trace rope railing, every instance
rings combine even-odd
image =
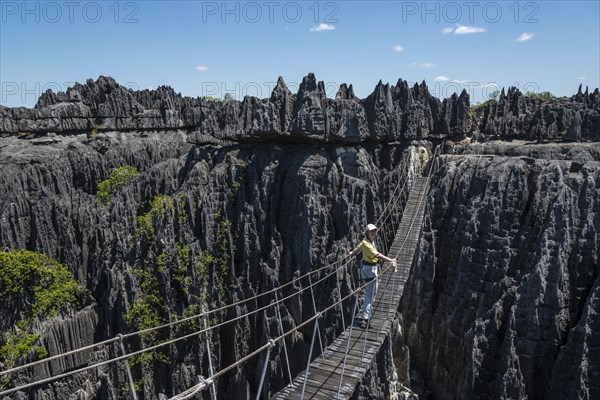
[[[324,281],[330,277],[335,273],[338,273],[336,269],[310,285],[302,288],[296,292],[267,305],[219,323],[183,336],[179,337],[130,353],[107,360],[103,361],[81,368],[70,371],[66,373],[47,378],[34,382],[0,392],[0,395],[6,395],[16,391],[26,389],[31,387],[67,377],[77,373],[125,359],[129,357],[140,355],[177,342],[212,330],[255,314],[280,304],[294,297],[299,295]],[[70,352],[62,353],[64,357],[81,351],[81,348]],[[194,317],[199,318],[206,317],[211,312],[205,312]],[[178,321],[163,325],[165,327],[175,325]],[[118,336],[115,340],[119,340]]]
[[[0,376],[14,372],[43,363],[55,360],[70,355],[97,347],[110,344],[118,340],[124,339],[162,329],[192,320],[207,315],[217,313],[273,293],[293,284],[307,277],[321,272],[329,267],[335,266],[337,264],[346,265],[350,255],[344,255],[341,259],[325,265],[317,269],[309,271],[303,275],[295,278],[288,282],[277,287],[242,300],[201,313],[160,325],[139,330],[124,334],[119,334],[112,338],[63,353],[25,364],[9,369],[0,372]],[[392,200],[386,204],[382,213],[375,224],[380,224],[382,219],[387,219],[387,209]],[[393,192],[396,193],[405,174],[404,170]]]
[[[313,320],[315,320],[315,324],[308,357],[304,383],[303,382],[302,398],[306,387],[306,380],[308,376],[312,354],[315,342],[315,338],[318,334],[318,321],[325,313],[339,305],[348,299],[355,295],[366,287],[368,283],[358,287],[346,296],[342,298],[340,292],[340,299],[321,311],[317,313],[313,295],[313,306],[315,311],[315,315],[289,331],[272,340],[274,342],[281,340],[285,341],[285,337],[294,332],[302,328]],[[218,373],[214,374],[205,381],[171,398],[171,400],[184,400],[190,398],[208,386],[213,385],[216,378],[227,371],[240,365],[249,359],[261,353],[269,345],[264,345],[248,355],[225,368]],[[386,213],[390,216],[393,211],[393,206],[388,214],[386,207],[377,223],[381,224],[381,219]],[[396,187],[395,194],[403,179],[400,179]],[[408,180],[405,178],[403,188]],[[390,196],[391,203],[394,196]],[[351,321],[354,322],[354,314]],[[262,378],[260,387],[262,388]],[[407,176],[404,173],[402,177]],[[358,300],[358,296],[356,296],[356,301]],[[357,306],[355,303],[355,312]],[[387,219],[387,215],[383,220]],[[319,334],[319,340],[321,339]]]
[[[346,260],[346,263],[340,265],[335,271],[336,272],[353,260],[347,260],[350,256],[345,256],[343,259],[326,265],[316,270],[310,271],[307,273],[275,288],[248,298],[217,308],[201,313],[167,323],[124,334],[119,334],[112,338],[99,342],[39,360],[35,361],[12,368],[6,370],[0,371],[0,376],[11,373],[40,364],[45,363],[98,347],[111,344],[116,341],[121,340],[170,327],[215,313],[224,311],[228,309],[276,292],[311,275],[321,271],[338,263],[341,261]],[[320,280],[315,283],[320,283]],[[0,392],[1,395],[5,392]]]
[[[315,324],[307,364],[307,368],[305,372],[305,378],[302,391],[304,392],[306,385],[306,381],[308,374],[314,346],[318,328],[318,320],[326,313],[358,293],[369,284],[367,283],[358,287],[346,296],[338,300],[320,312],[316,312],[313,294],[313,307],[315,307],[315,315],[289,331],[270,341],[276,342],[280,340],[284,340],[286,336],[302,328],[315,319]],[[195,386],[171,398],[171,400],[184,400],[193,396],[208,386],[214,384],[215,379],[229,370],[243,363],[249,359],[261,353],[266,348],[273,346],[269,344],[266,344],[243,358],[237,361],[208,378],[205,382],[202,382]],[[385,274],[389,268],[389,266],[381,273]],[[396,188],[400,186],[401,179]],[[391,215],[393,209],[387,214]],[[404,182],[404,186],[407,182],[407,178]],[[394,196],[391,196],[390,203],[392,200]],[[378,223],[382,220],[380,216]],[[356,300],[359,300],[357,295]],[[385,211],[382,216],[386,214]],[[262,389],[262,381],[261,386]]]
[[[209,331],[265,310],[269,308],[280,304],[294,297],[299,295],[324,281],[353,261],[353,259],[351,259],[336,269],[310,285],[300,289],[296,292],[268,305],[246,313],[217,324],[205,329],[164,342],[141,350],[101,362],[65,373],[0,392],[0,395],[6,395],[21,390],[60,379],[101,366],[125,359],[129,357],[139,355],[159,348]],[[88,346],[45,359],[30,363],[11,370],[3,371],[2,374],[6,374],[11,372],[41,363],[64,357],[92,348],[119,340],[119,337],[92,345]],[[143,330],[137,332],[138,334],[152,331],[172,326],[192,319],[205,317],[219,310],[216,309],[180,320],[169,323],[156,327]],[[125,335],[121,335],[123,339],[134,336],[136,332]],[[294,280],[297,281],[308,276],[306,273],[305,275]],[[232,306],[231,305],[220,308],[225,309]],[[285,287],[290,283],[280,286],[280,288]]]
[[[438,158],[438,153],[439,147],[437,147],[434,152],[424,188],[423,192],[419,195],[419,202],[417,206],[417,211],[421,206],[429,187],[431,176]],[[336,398],[339,397],[345,373],[346,360],[348,355],[350,340],[352,336],[352,326],[351,325],[345,352],[343,359],[343,364]],[[416,219],[416,213],[412,217],[410,225],[399,249],[394,258],[398,257],[403,249],[414,226]],[[364,361],[364,355],[366,347],[370,319],[367,324],[362,354],[361,360]],[[381,272],[380,276],[384,276],[387,271],[389,271],[391,264]],[[396,287],[396,277],[394,277],[393,287]],[[357,309],[358,301],[358,297],[357,295],[355,308]],[[378,307],[381,303],[374,305],[374,307]],[[388,310],[388,318],[389,320],[390,310]],[[354,323],[354,316],[353,318],[352,325]],[[382,329],[380,324],[379,330]],[[378,340],[379,338],[379,331],[378,332]],[[365,286],[371,282],[364,285]]]
[[[350,331],[348,335],[348,342],[346,346],[346,352],[343,363],[342,372],[340,379],[340,384],[338,388],[338,392],[336,397],[339,396],[343,379],[346,363],[347,353],[352,335],[352,331],[354,323],[355,313],[358,308],[358,293],[373,282],[367,282],[354,291],[356,295],[354,308],[354,312],[352,315],[352,324],[350,327]],[[304,395],[309,374],[311,357],[315,341],[315,336],[317,332],[318,324],[318,319],[315,324],[306,370],[304,374],[304,381],[302,387],[302,392],[299,398],[304,398]],[[364,347],[363,349],[362,360],[364,360],[364,355],[366,348],[370,320],[367,324],[367,329],[365,335]],[[386,253],[388,248],[387,237],[384,225],[383,229],[384,233],[383,243]],[[390,210],[389,215],[391,215],[397,203],[394,201],[394,206]],[[390,267],[388,266],[382,273],[382,275],[388,271]],[[403,248],[406,241],[406,237],[402,244],[401,249]],[[390,197],[390,202],[395,196],[395,195]],[[405,184],[409,181],[406,178]],[[414,215],[413,220],[414,222],[415,216]],[[422,201],[421,197],[420,201]]]
[[[170,398],[169,400],[183,400],[189,398],[190,394],[195,394],[213,384],[216,379],[217,378],[234,368],[242,364],[263,351],[271,344],[269,342],[247,355],[231,364],[207,378],[204,383],[200,383],[175,396]],[[366,287],[367,284],[357,287],[357,288],[344,297],[336,301],[305,321],[281,335],[271,340],[275,343],[296,332],[312,322],[324,316],[328,312],[332,310],[342,302],[351,298]]]
[[[203,329],[190,334],[179,337],[127,354],[121,355],[108,360],[97,362],[91,365],[0,392],[0,395],[5,395],[46,383],[61,379],[69,376],[131,357],[155,350],[161,347],[201,334],[262,311],[270,307],[277,306],[290,299],[301,294],[305,291],[314,287],[338,272],[354,260],[350,255],[345,255],[341,259],[318,268],[277,287],[242,300],[185,318],[160,325],[125,334],[120,334],[112,338],[96,343],[12,368],[0,372],[0,376],[45,363],[98,347],[111,344],[131,337],[177,325],[198,318],[204,318],[212,314],[223,311],[270,294],[275,293],[280,290],[314,274],[319,273],[328,268],[338,265],[339,266],[315,282],[310,282],[309,285],[286,297],[279,299],[268,305]],[[390,207],[396,193],[407,185],[407,167],[402,173],[394,189],[393,193],[375,224],[383,224],[393,212],[394,207]],[[339,305],[357,291],[362,290],[365,286],[361,286],[345,297],[339,299],[334,305]],[[282,335],[281,337],[287,336],[289,332]],[[204,382],[210,382],[210,377]],[[304,323],[295,328],[302,327]]]

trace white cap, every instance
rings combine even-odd
[[[367,227],[367,231],[377,230],[379,228],[376,225],[372,224],[368,224]]]

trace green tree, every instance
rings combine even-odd
[[[495,90],[489,94],[489,99],[492,100],[498,100],[500,93],[500,91],[499,90]]]
[[[538,93],[530,91],[529,91],[525,93],[525,96],[528,97],[545,101],[554,99],[555,97],[551,92],[547,91],[542,92]]]
[[[33,350],[38,358],[43,358],[48,354],[42,346],[37,344],[40,334],[32,331],[32,322],[34,318],[42,320],[57,316],[61,308],[68,306],[78,306],[83,304],[84,300],[85,290],[81,288],[66,267],[45,255],[23,250],[11,252],[0,252],[0,303],[7,309],[13,308],[19,311],[20,320],[16,321],[13,327],[2,336],[0,351],[0,363],[9,368],[13,365],[22,357],[28,354]]]
[[[128,182],[139,176],[138,169],[129,165],[115,169],[110,175],[109,178],[99,183],[98,185],[96,194],[102,203],[106,204],[110,203],[115,192]]]

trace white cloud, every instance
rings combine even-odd
[[[325,23],[321,23],[317,26],[313,26],[315,27],[310,28],[310,32],[317,32],[326,31],[335,30],[335,25],[333,25]]]
[[[395,52],[403,52],[405,50],[401,45],[397,44],[395,45],[393,45],[392,48]]]
[[[464,84],[470,81],[468,79],[460,80],[453,79],[452,81],[453,83]]]
[[[455,35],[461,35],[477,33],[482,33],[487,31],[487,29],[480,27],[461,25],[459,25],[455,28],[444,28],[441,32],[445,34],[452,33]]]
[[[588,78],[584,76],[580,76],[575,79],[580,80],[585,80]]]
[[[459,25],[454,32],[455,35],[463,34],[482,33],[487,31],[487,29],[481,27],[467,26]]]
[[[436,76],[434,79],[434,81],[440,82],[443,81],[448,81],[449,79],[448,77],[441,75],[440,76]]]
[[[414,62],[409,65],[414,66],[416,66],[422,68],[433,68],[437,67],[437,65],[430,62],[424,63],[422,63]]]
[[[518,37],[515,39],[519,42],[522,42],[527,41],[533,39],[533,38],[535,34],[525,32]]]
[[[208,69],[208,67],[203,65],[200,65],[195,67],[195,69],[198,71],[207,71]]]

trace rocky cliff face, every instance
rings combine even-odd
[[[290,144],[272,145],[192,146],[185,141],[185,133],[137,134],[112,132],[88,141],[85,135],[52,137],[50,143],[5,137],[0,144],[0,240],[3,250],[28,249],[51,256],[68,267],[80,283],[89,289],[94,303],[81,311],[71,310],[55,320],[37,322],[42,344],[53,353],[97,342],[115,335],[173,320],[261,293],[340,257],[360,237],[364,226],[381,212],[381,199],[407,163],[406,145],[354,147]],[[205,341],[194,338],[133,363],[134,376],[141,395],[149,399],[161,392],[171,396],[195,384],[197,375],[209,376]],[[226,366],[279,333],[273,309],[225,325],[209,337],[216,369]],[[118,398],[127,387],[124,369],[116,364],[54,385],[39,386],[22,394],[21,398],[61,399],[73,393],[100,398]],[[263,364],[258,358],[218,380],[220,397],[235,399],[254,398]],[[12,376],[14,384],[58,374],[120,353],[114,346],[104,346],[94,351]],[[106,179],[111,171],[124,165],[135,166],[141,174],[114,193],[111,203],[103,204],[95,194],[100,181]],[[314,313],[309,291],[302,297],[289,300],[281,310],[286,331]],[[282,347],[276,347],[264,395],[285,385]],[[308,358],[307,338],[313,333],[310,326],[287,342],[295,360]],[[126,342],[129,352],[192,330],[184,326],[183,331],[161,330],[156,336]],[[212,324],[271,303],[273,298],[265,298],[210,318]],[[320,285],[316,291],[316,306],[333,301],[336,284],[334,277]],[[325,340],[330,340],[340,331],[339,315],[327,315]],[[346,276],[342,290],[347,294],[352,277]],[[291,373],[297,374],[304,367],[298,362]],[[81,389],[82,382],[92,382],[90,387]]]
[[[555,103],[534,103],[512,92],[473,121],[466,92],[441,101],[430,95],[424,83],[411,87],[401,79],[394,87],[380,82],[366,99],[357,99],[351,86],[342,85],[335,99],[327,99],[322,84],[309,74],[294,95],[280,78],[270,98],[224,102],[185,98],[165,86],[154,91],[128,91],[108,77],[73,87],[65,93],[43,95],[34,109],[0,107],[0,251],[27,249],[48,255],[68,267],[79,283],[90,290],[90,301],[80,309],[64,309],[59,317],[31,322],[41,334],[40,343],[52,353],[99,342],[114,335],[168,322],[261,293],[337,259],[361,238],[365,224],[378,216],[400,174],[416,159],[415,145],[431,148],[431,143],[411,140],[476,133],[483,126],[497,126],[489,133],[479,132],[481,138],[517,129],[524,138],[571,137],[536,118],[537,111]],[[399,387],[408,386],[411,369],[414,389],[435,398],[476,398],[481,393],[491,398],[592,398],[599,395],[592,378],[598,374],[597,299],[598,164],[600,149],[595,143],[557,144],[493,143],[447,146],[443,166],[435,174],[420,251],[400,309],[401,326],[367,379],[360,386],[358,398],[387,397],[385,378],[396,360]],[[179,342],[131,363],[139,397],[153,400],[160,394],[171,396],[197,383],[198,375],[209,376],[209,347],[215,369],[221,369],[278,334],[278,324],[272,309],[221,327],[214,334]],[[101,367],[53,384],[43,385],[12,396],[17,399],[114,399],[127,397],[127,377],[122,364]],[[54,375],[120,354],[119,347],[109,345],[12,375],[10,386]],[[246,399],[256,397],[264,355],[224,375],[216,382],[220,399]],[[580,140],[597,140],[598,94],[577,94],[561,123],[569,132],[579,114]],[[281,344],[274,349],[262,396],[266,398],[288,382]],[[122,166],[133,166],[140,172],[103,203],[96,194],[100,183]],[[280,308],[286,331],[314,313],[309,292]],[[195,330],[204,320],[124,342],[128,352]],[[294,360],[307,360],[312,325],[290,338],[287,346]],[[211,325],[271,303],[274,298],[265,298],[213,316],[205,321]],[[336,279],[328,279],[315,290],[317,307],[338,297]],[[342,329],[338,312],[326,316],[326,343]],[[341,278],[342,295],[349,293],[353,277],[350,270]],[[3,335],[15,321],[2,320]],[[506,106],[509,97],[526,108]],[[305,366],[295,362],[292,375]],[[32,351],[20,363],[36,358]]]
[[[428,201],[428,210],[421,247],[401,304],[407,343],[411,350],[411,365],[430,398],[590,399],[600,397],[600,385],[591,377],[598,375],[600,355],[600,319],[597,313],[599,291],[600,167],[597,144],[593,145],[596,157],[591,160],[586,150],[569,160],[531,158],[537,150],[521,146],[520,155],[503,156],[504,146],[498,143],[487,150],[500,155],[473,155],[443,156],[441,168],[437,171]],[[548,154],[549,145],[536,154]]]
[[[491,101],[479,109],[476,114],[474,128],[485,137],[523,138],[540,140],[550,140],[563,139],[573,141],[599,140],[600,136],[600,92],[596,88],[592,94],[586,87],[584,94],[580,85],[578,93],[570,98],[563,98],[543,99],[525,96],[517,88],[509,88],[508,92],[502,91],[497,101]]]
[[[34,109],[0,107],[0,136],[52,133],[100,132],[110,130],[131,131],[183,129],[226,140],[263,142],[284,141],[327,143],[361,143],[367,141],[396,141],[402,139],[422,139],[433,133],[463,133],[468,131],[471,123],[468,95],[464,92],[459,96],[455,95],[441,102],[429,93],[425,83],[410,88],[406,81],[399,80],[395,87],[379,82],[373,93],[363,101],[355,97],[352,86],[342,85],[335,99],[326,98],[323,82],[318,82],[312,73],[303,79],[297,94],[292,94],[280,77],[270,99],[259,99],[247,96],[241,101],[220,102],[206,99],[182,97],[169,87],[161,87],[156,90],[131,91],[119,85],[111,78],[101,77],[96,81],[90,80],[84,85],[78,84],[63,93],[56,94],[50,91],[41,96]]]

